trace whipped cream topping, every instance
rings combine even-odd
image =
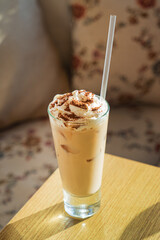
[[[83,90],[76,90],[72,92],[60,95],[61,94],[57,94],[49,105],[49,109],[51,114],[56,118],[65,121],[63,122],[74,121],[81,121],[89,119],[96,119],[102,116],[106,112],[108,108],[107,104],[105,100],[90,92]]]

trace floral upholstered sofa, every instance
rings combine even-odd
[[[1,129],[0,138],[0,227],[2,228],[54,171],[57,167],[56,157],[46,109],[49,102],[56,93],[62,93],[76,89],[85,89],[99,94],[101,82],[110,14],[117,14],[116,28],[107,95],[107,99],[111,106],[107,140],[106,152],[112,154],[160,167],[160,30],[160,2],[155,0],[125,0],[121,1],[111,0],[73,0],[67,1],[45,0],[11,1],[7,0],[0,3],[3,11],[0,15],[0,64],[4,67],[0,69],[1,89],[0,100],[0,125]]]

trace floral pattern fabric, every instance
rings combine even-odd
[[[57,167],[57,164],[51,132],[48,119],[21,124],[15,127],[2,132],[0,135],[0,228],[6,224],[33,194],[54,171]]]
[[[131,107],[133,108],[125,107],[118,107],[114,109],[112,107],[109,121],[108,139],[107,141],[106,150],[111,154],[120,156],[126,158],[149,164],[157,166],[160,165],[160,126],[159,122],[160,116],[160,112],[159,107],[150,107],[147,106],[143,107]]]
[[[110,103],[118,104],[139,103],[139,102],[146,103],[160,104],[160,33],[160,1],[154,0],[132,0],[128,1],[104,0],[70,0],[73,19],[73,86],[77,89],[86,89],[99,94],[101,83],[107,38],[109,21],[109,15],[113,14],[117,15],[116,29],[111,64],[107,97]]]
[[[48,118],[41,120],[25,123],[4,131],[0,135],[0,228],[2,228],[16,213],[53,172],[57,167],[57,162],[52,137],[51,131]],[[121,107],[117,108],[111,108],[109,120],[108,133],[106,149],[107,153],[108,153],[155,165],[160,165],[160,129],[159,125],[160,113],[159,109],[155,107],[144,107],[134,108]]]

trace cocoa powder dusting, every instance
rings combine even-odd
[[[86,98],[87,96],[88,98],[86,100],[82,100],[83,104],[84,103],[90,104],[94,102],[93,101],[94,94],[91,92],[83,90],[80,90],[79,93],[84,92],[86,93],[84,94]],[[89,98],[88,95],[91,95],[91,98]]]
[[[64,98],[64,95],[60,96],[59,96],[56,98],[60,100]]]
[[[81,117],[80,117],[71,112],[71,113],[68,114],[66,113],[63,114],[61,113],[58,114],[58,118],[65,120],[63,121],[68,121],[83,118]]]
[[[55,107],[55,103],[56,105],[58,103],[57,99],[55,102],[51,102],[49,107],[50,109]]]
[[[70,96],[74,96],[73,95],[72,93],[68,93],[58,96],[57,95],[57,99],[51,103],[49,107],[51,110],[57,106],[62,106],[64,103],[64,108],[63,106],[64,112],[62,110],[59,114],[58,112],[58,119],[62,119],[64,121],[64,125],[67,126],[69,121],[71,121],[84,118],[84,117],[77,116],[76,114],[71,111],[70,106],[72,105],[79,108],[83,109],[88,110],[90,103],[91,105],[94,101],[94,94],[91,92],[83,90],[79,90],[78,93],[84,93],[80,96],[82,96],[82,100],[80,101],[76,99],[70,99],[70,101],[72,102],[68,103],[69,99]],[[93,112],[98,110],[101,106],[97,106],[99,107],[94,107],[91,109]],[[80,125],[76,124],[73,128],[79,128]],[[55,110],[57,110],[56,108]],[[89,161],[88,159],[87,161]],[[100,113],[100,110],[99,111]]]
[[[71,119],[81,119],[83,117],[78,116],[75,114],[71,112],[70,114],[64,114],[66,115]]]
[[[63,119],[65,121],[69,121],[69,118],[65,116],[61,113],[59,113],[58,116],[58,118]]]
[[[92,108],[92,111],[96,111],[102,106],[100,106]]]
[[[84,90],[78,90],[78,93],[87,92]]]
[[[77,107],[84,109],[86,109],[87,111],[88,107],[87,104],[83,102],[76,100],[72,100],[70,104]]]
[[[59,96],[58,95],[58,99],[64,99],[64,98],[68,100],[68,97],[74,95],[71,93],[66,93],[66,94]]]
[[[63,99],[63,101],[62,101],[58,104],[56,105],[58,106],[62,106],[67,100],[68,99]]]
[[[64,95],[68,96],[66,97],[73,96],[72,91],[71,93],[67,93]]]
[[[93,98],[90,99],[82,100],[83,104],[84,103],[90,104],[93,103],[94,99],[93,101]]]
[[[62,100],[58,105],[58,106],[62,106],[69,98],[69,97],[73,95],[72,93],[67,93],[63,95],[58,97],[58,100]]]
[[[94,94],[91,92],[87,91],[86,93],[85,91],[85,96],[87,96],[91,94],[93,98]]]
[[[64,110],[70,112],[71,112],[70,107],[69,109],[69,105],[68,104]]]

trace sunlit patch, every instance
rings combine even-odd
[[[60,214],[55,216],[50,219],[49,220],[50,224],[51,223],[55,222],[53,223],[58,222],[56,223],[63,221],[61,220],[65,221],[68,220],[68,217],[64,216],[66,215]]]
[[[82,223],[82,226],[85,227],[86,225],[86,223]]]
[[[50,218],[48,222],[51,223],[56,221],[58,219],[55,217],[51,217],[53,218]]]

